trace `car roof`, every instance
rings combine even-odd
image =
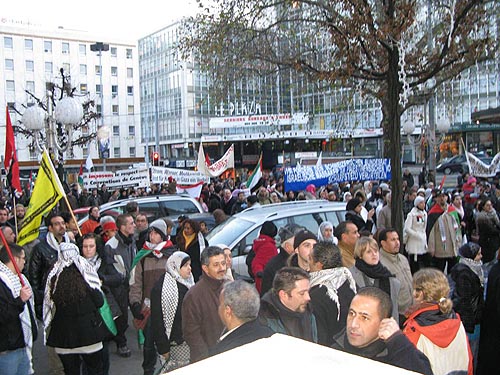
[[[339,210],[343,210],[346,206],[346,202],[332,202],[322,199],[318,200],[307,200],[284,202],[264,205],[248,208],[234,216],[243,217],[248,220],[253,221],[262,221],[263,218],[274,216],[278,217],[282,216],[286,217],[291,216],[289,212],[291,210],[293,211],[293,215],[297,215],[310,212],[312,209],[316,210],[324,208],[327,210],[329,209],[334,211]]]

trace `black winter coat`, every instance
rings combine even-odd
[[[255,341],[262,338],[267,338],[273,335],[274,333],[270,328],[261,324],[257,318],[241,325],[223,339],[216,344],[211,354],[216,355],[235,348]]]
[[[489,272],[488,278],[486,299],[485,308],[483,313],[480,334],[480,340],[478,362],[478,366],[476,375],[490,375],[499,373],[498,359],[500,358],[500,263],[496,263]]]
[[[269,260],[264,269],[262,279],[261,294],[260,292],[261,297],[268,291],[272,288],[273,279],[277,271],[285,266],[287,262],[289,255],[284,249],[280,247],[278,255],[275,256]]]
[[[346,221],[350,221],[356,225],[358,229],[359,233],[360,232],[364,230],[370,232],[371,232],[373,225],[373,221],[369,219],[366,223],[361,216],[356,214],[351,211],[348,211],[345,215],[345,217]]]
[[[102,306],[104,302],[102,293],[98,290],[92,289],[88,286],[86,295],[76,304],[61,306],[56,305],[56,311],[51,323],[50,332],[47,339],[47,346],[61,348],[76,348],[90,345],[102,342],[108,334],[105,324],[102,319],[98,309]]]
[[[15,350],[26,346],[19,315],[23,310],[25,305],[22,301],[20,297],[14,298],[10,289],[0,279],[0,333],[0,352]]]
[[[153,334],[153,339],[159,354],[164,354],[170,352],[170,347],[171,341],[181,345],[184,341],[182,331],[182,303],[188,288],[184,285],[178,282],[177,281],[178,293],[178,302],[171,330],[170,337],[167,336],[164,323],[161,298],[164,277],[160,278],[151,291],[151,331]]]
[[[328,296],[326,286],[314,285],[309,291],[313,313],[315,315],[318,333],[318,344],[329,346],[333,345],[333,337],[346,327],[346,321],[350,305],[355,293],[350,289],[348,280],[337,291],[340,307],[340,316],[337,320],[338,312],[337,304]]]
[[[40,319],[42,319],[43,300],[44,296],[45,287],[48,275],[53,266],[56,262],[58,258],[58,252],[47,244],[46,239],[42,239],[33,249],[30,261],[28,278],[32,287],[35,300],[35,308],[36,316]]]
[[[453,302],[453,309],[459,314],[465,329],[469,333],[473,333],[476,324],[480,324],[484,307],[484,289],[481,285],[479,277],[466,265],[458,262],[452,269],[450,273],[450,276],[455,283],[455,287],[452,298]]]

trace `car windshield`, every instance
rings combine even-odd
[[[241,233],[245,233],[248,229],[252,227],[254,223],[239,217],[231,217],[226,221],[215,227],[206,237],[207,241],[211,244],[224,244],[230,246],[236,239]]]

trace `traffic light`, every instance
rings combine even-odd
[[[152,160],[153,166],[159,166],[159,162],[160,156],[158,152],[153,152],[152,156]]]

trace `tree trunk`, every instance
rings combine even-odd
[[[403,204],[402,179],[401,152],[401,129],[400,122],[399,93],[401,89],[401,85],[398,75],[398,51],[395,45],[393,51],[389,52],[389,66],[387,76],[387,94],[386,98],[382,100],[383,124],[384,130],[384,156],[390,158],[391,166],[391,183],[392,197],[391,201],[392,205],[391,210],[392,227],[399,233],[400,239],[402,239],[403,219],[402,202]]]

